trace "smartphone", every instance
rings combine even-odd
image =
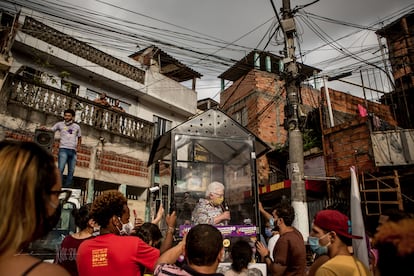
[[[161,203],[161,199],[156,199],[155,202],[155,214],[157,214],[159,209],[160,209]]]

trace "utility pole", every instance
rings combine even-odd
[[[304,239],[307,240],[309,233],[309,224],[304,177],[304,166],[303,137],[300,127],[299,104],[300,79],[295,54],[294,37],[296,30],[293,16],[290,5],[290,0],[283,0],[282,17],[281,23],[283,31],[285,35],[285,43],[286,47],[285,52],[284,66],[286,95],[286,103],[285,114],[286,122],[285,126],[288,131],[289,153],[289,177],[291,181],[291,202],[292,206],[295,210],[295,218],[294,225],[302,234]]]

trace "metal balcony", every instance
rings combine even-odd
[[[3,89],[3,93],[7,98],[7,112],[26,120],[33,119],[23,115],[28,112],[11,112],[11,104],[25,109],[29,111],[36,111],[50,115],[54,115],[61,118],[65,109],[71,108],[76,111],[76,121],[82,126],[89,126],[99,131],[103,131],[134,140],[136,142],[148,145],[152,143],[153,139],[154,123],[141,119],[137,117],[102,106],[92,101],[53,87],[16,75],[11,75]]]

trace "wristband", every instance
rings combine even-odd
[[[168,233],[172,233],[172,235],[175,231],[175,228],[170,226],[168,226],[168,230],[167,231]]]
[[[269,254],[265,256],[264,259],[265,261],[267,258],[270,259],[271,262],[273,262]]]

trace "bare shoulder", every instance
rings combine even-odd
[[[33,275],[34,276],[39,275],[37,276],[52,275],[65,276],[70,275],[64,268],[59,265],[51,263],[43,262],[30,273],[31,276]]]
[[[25,255],[19,255],[21,256],[16,256],[5,259],[2,261],[0,261],[0,275],[22,275],[30,270],[30,274],[29,272],[28,275],[33,276],[37,276],[54,275],[63,276],[70,275],[64,268],[56,264],[42,262],[38,259],[31,256]]]

